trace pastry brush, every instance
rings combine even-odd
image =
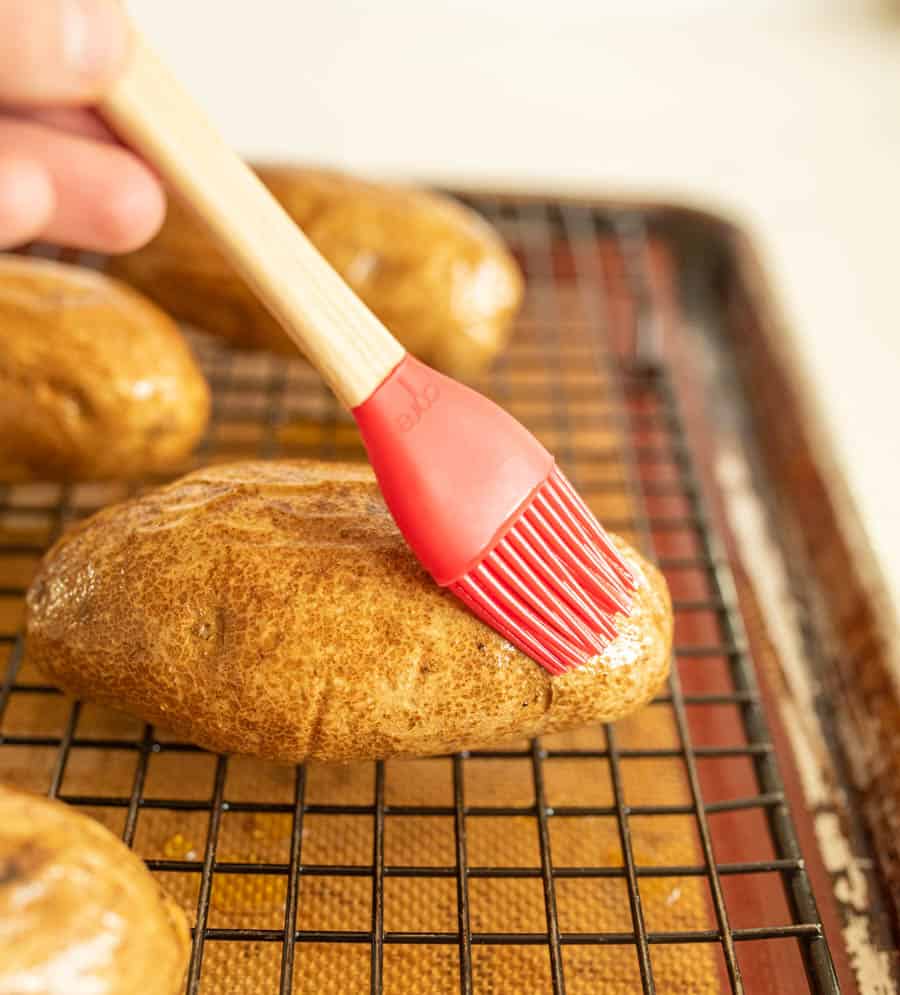
[[[439,373],[409,355],[328,264],[242,160],[235,155],[136,31],[129,66],[99,108],[119,135],[150,162],[208,226],[221,249],[354,416],[388,507],[413,552],[438,584],[451,590],[481,619],[555,675],[589,662],[616,636],[616,615],[629,613],[635,578],[598,522],[559,469],[550,453],[513,417],[479,393]]]

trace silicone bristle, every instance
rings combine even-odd
[[[555,467],[547,480],[487,554],[451,587],[470,609],[554,675],[583,665],[601,652],[616,636],[615,614],[630,612],[635,579],[605,532],[561,472]]]

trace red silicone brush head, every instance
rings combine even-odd
[[[559,469],[554,467],[546,482],[529,500],[492,549],[450,588],[476,614],[554,675],[582,665],[602,651],[616,637],[615,614],[629,614],[635,579],[600,525]]]
[[[490,400],[407,356],[366,402],[353,410],[386,502],[412,550],[439,584],[449,587],[478,616],[555,675],[586,663],[616,637],[615,615],[629,613],[635,579],[596,519],[555,465],[552,457],[524,427]]]

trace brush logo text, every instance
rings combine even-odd
[[[396,418],[396,425],[401,432],[408,432],[418,425],[423,415],[436,403],[440,396],[440,391],[438,385],[432,381],[419,388],[401,379],[400,384],[410,397],[411,403],[408,409]]]

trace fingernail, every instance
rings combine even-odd
[[[129,42],[128,26],[117,0],[63,0],[63,51],[66,64],[84,80],[99,83],[112,79],[124,62]]]

